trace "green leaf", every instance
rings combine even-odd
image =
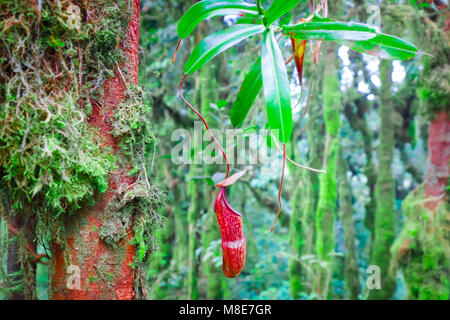
[[[199,23],[205,19],[218,16],[231,15],[239,15],[243,14],[251,16],[260,16],[256,5],[250,4],[240,0],[224,0],[220,1],[214,0],[204,0],[198,2],[188,9],[184,15],[181,18],[177,26],[177,33],[180,38],[185,38],[196,28]]]
[[[227,106],[229,102],[227,100],[219,99],[216,104],[218,109],[222,109]]]
[[[246,76],[233,105],[230,112],[230,116],[231,122],[234,127],[239,127],[243,123],[258,94],[261,89],[262,85],[261,62],[260,56],[256,61],[251,68],[249,72]]]
[[[271,24],[288,12],[297,6],[299,2],[304,1],[305,0],[273,0],[272,4],[266,13],[266,19],[267,25]]]
[[[361,53],[372,55],[383,59],[396,60],[406,60],[411,58],[415,56],[418,51],[416,47],[411,43],[407,41],[394,36],[389,35],[380,33],[375,37],[371,39],[363,41],[339,41],[340,44],[347,46],[351,49]]]
[[[319,20],[314,20],[311,22],[300,23],[293,25],[285,26],[287,25],[282,26],[283,33],[295,39],[310,40],[367,40],[376,37],[376,29],[365,24],[353,22],[344,22],[334,21],[327,19],[321,19]]]
[[[263,32],[266,28],[262,25],[243,25],[235,25],[227,29],[211,35],[199,42],[192,52],[187,62],[186,62],[184,70],[187,75],[198,70],[217,55],[241,41],[253,35]]]
[[[267,115],[269,125],[272,130],[277,130],[276,137],[283,143],[289,141],[292,131],[293,125],[289,83],[285,63],[279,47],[272,30],[264,32],[264,41],[262,45],[262,54],[261,65],[264,93],[266,101]]]

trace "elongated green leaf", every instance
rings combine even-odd
[[[231,122],[234,127],[238,127],[242,124],[245,119],[255,100],[262,86],[261,61],[260,56],[253,65],[244,80],[234,103],[231,109],[230,114]]]
[[[376,36],[376,29],[364,24],[353,22],[325,21],[315,21],[286,26],[282,26],[283,33],[284,33],[293,38],[307,40],[365,40],[373,38]]]
[[[211,35],[199,42],[192,52],[187,62],[186,62],[184,70],[187,75],[200,69],[205,64],[211,60],[217,55],[241,41],[253,35],[263,32],[265,28],[263,25],[249,25],[243,24],[241,25],[235,25],[227,29]]]
[[[266,101],[267,115],[270,128],[275,131],[276,137],[283,143],[289,141],[292,131],[293,125],[289,83],[285,63],[281,52],[272,30],[264,32],[264,41],[262,45],[262,54],[261,65],[264,93]]]
[[[375,37],[371,39],[363,41],[338,41],[340,44],[348,46],[351,49],[363,53],[375,56],[383,59],[396,60],[406,60],[411,58],[415,56],[418,51],[416,47],[411,43],[407,41],[394,36],[389,35],[380,33]]]
[[[273,0],[272,4],[266,13],[266,18],[267,24],[271,24],[298,5],[299,2],[306,1],[304,0]]]
[[[182,16],[177,26],[177,33],[180,38],[185,38],[196,28],[199,23],[205,19],[218,16],[231,15],[239,15],[243,14],[251,16],[260,16],[256,5],[247,3],[240,0],[204,0],[196,3]]]

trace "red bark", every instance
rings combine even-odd
[[[131,266],[135,253],[135,246],[130,243],[133,238],[132,226],[128,230],[126,238],[118,242],[116,247],[107,244],[100,238],[98,231],[102,226],[106,216],[105,209],[109,203],[117,194],[119,186],[132,185],[133,179],[126,174],[130,168],[126,166],[110,173],[108,190],[104,193],[95,197],[95,206],[82,208],[70,226],[73,231],[67,233],[67,241],[66,246],[54,245],[52,249],[53,259],[52,258],[53,272],[51,282],[51,299],[75,299],[79,300],[92,299],[116,299],[120,300],[134,299],[134,270]],[[131,84],[138,85],[139,10],[139,0],[133,0],[134,11],[121,47],[125,56],[124,63],[115,72],[115,76],[105,81],[104,87],[103,104],[101,111],[98,105],[93,108],[90,124],[99,129],[100,135],[105,145],[110,146],[115,154],[121,153],[118,143],[111,133],[113,128],[110,119],[114,116],[114,111],[124,99],[127,87],[122,70],[127,69],[127,76]],[[80,288],[70,288],[67,284],[70,274],[67,273],[67,268],[72,264],[80,269]]]
[[[450,120],[446,111],[436,113],[435,119],[431,121],[429,129],[428,146],[428,164],[426,176],[426,197],[430,200],[425,204],[428,209],[433,211],[437,206],[445,197],[445,191],[447,184],[449,173],[450,149]]]

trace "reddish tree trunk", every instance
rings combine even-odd
[[[66,246],[53,245],[52,251],[53,257],[50,299],[134,299],[134,270],[131,266],[135,253],[135,246],[131,244],[133,233],[132,227],[130,227],[126,238],[119,241],[115,247],[107,244],[100,238],[98,231],[102,226],[106,215],[105,208],[117,193],[118,187],[124,184],[130,185],[134,181],[127,174],[130,168],[124,167],[110,173],[109,188],[106,192],[95,197],[95,207],[85,207],[67,222],[69,227]],[[127,86],[122,72],[117,68],[113,77],[105,81],[102,111],[94,105],[90,122],[92,126],[98,128],[105,145],[110,146],[115,154],[121,153],[118,143],[111,133],[112,127],[110,120],[116,109],[125,97]],[[130,83],[137,85],[138,81],[139,12],[139,0],[133,0],[134,12],[130,12],[131,19],[125,36],[122,42],[122,47],[125,57],[121,70],[127,69]],[[75,270],[79,270],[79,288],[74,280],[77,274],[71,266],[75,266]]]
[[[426,176],[426,197],[430,199],[426,204],[427,208],[432,211],[436,208],[440,201],[443,201],[445,194],[445,190],[448,182],[450,154],[450,120],[446,111],[436,113],[435,119],[431,121],[429,130],[428,145],[428,166]]]

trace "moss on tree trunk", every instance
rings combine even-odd
[[[130,186],[135,180],[126,174],[126,168],[123,167],[119,170],[110,172],[108,190],[103,194],[96,196],[94,208],[86,207],[78,213],[76,219],[70,219],[70,230],[67,235],[67,242],[62,245],[54,244],[51,250],[54,256],[52,268],[50,298],[56,299],[134,299],[136,295],[134,288],[135,274],[132,264],[134,260],[136,247],[132,243],[133,236],[132,220],[131,216],[127,227],[123,226],[126,235],[115,245],[111,245],[102,239],[101,230],[109,222],[116,224],[116,221],[108,221],[106,209],[113,201],[124,185]],[[132,17],[127,30],[128,45],[122,49],[128,60],[125,64],[117,68],[114,76],[105,82],[104,87],[103,104],[108,108],[107,115],[113,118],[115,110],[126,97],[127,84],[119,68],[127,68],[130,84],[138,85],[138,52],[139,30],[139,1],[134,0],[130,13]],[[113,129],[112,124],[105,121],[103,112],[95,108],[91,117],[90,125],[100,128],[100,134],[107,144],[113,149],[115,154],[120,154],[120,148],[112,133]],[[68,285],[70,278],[66,275],[73,272],[74,279],[72,285]],[[76,279],[79,274],[80,278]]]
[[[449,134],[450,130],[450,119],[448,107],[450,96],[448,89],[449,77],[449,64],[448,59],[450,48],[445,39],[450,21],[450,15],[438,15],[434,20],[426,16],[421,16],[421,21],[414,25],[417,36],[417,41],[423,41],[423,34],[427,33],[427,49],[434,57],[424,57],[422,61],[424,66],[421,77],[426,81],[419,82],[420,113],[430,120],[428,135],[428,157],[427,168],[423,183],[406,197],[402,205],[402,209],[406,219],[399,236],[392,247],[393,258],[390,271],[394,273],[400,267],[403,272],[407,286],[409,299],[437,299],[448,300],[450,296],[450,228],[449,182],[450,146]],[[445,6],[439,10],[449,10]]]
[[[380,76],[382,83],[379,94],[380,100],[379,113],[381,121],[380,128],[378,153],[378,174],[375,188],[376,208],[374,223],[374,239],[371,256],[371,264],[380,267],[381,289],[374,289],[369,292],[369,299],[387,299],[392,297],[395,287],[394,279],[389,275],[388,270],[391,257],[390,248],[394,240],[395,234],[395,212],[394,208],[395,194],[395,189],[391,166],[392,164],[394,148],[394,126],[392,120],[393,112],[391,84],[392,86],[391,74],[392,70],[391,61],[383,59],[380,63]]]
[[[440,201],[432,211],[427,206],[431,199],[426,194],[427,185],[424,183],[408,195],[404,201],[402,208],[406,217],[406,221],[398,238],[392,247],[393,258],[390,271],[392,274],[399,268],[403,269],[408,292],[408,299],[434,300],[439,299],[447,301],[450,297],[450,218],[448,205],[444,201]]]
[[[330,254],[334,251],[335,244],[334,233],[334,226],[336,210],[337,192],[336,174],[337,172],[337,163],[339,151],[339,132],[341,124],[340,115],[340,98],[339,79],[336,70],[336,46],[332,44],[327,44],[326,51],[326,57],[327,65],[324,73],[323,88],[324,105],[323,110],[325,126],[325,144],[324,167],[326,173],[320,175],[319,179],[320,183],[319,198],[317,206],[315,230],[316,230],[316,253],[318,257],[323,263],[319,265],[316,291],[324,298],[328,296],[332,266],[332,258]]]
[[[197,239],[197,220],[199,216],[199,212],[201,207],[200,202],[201,197],[200,186],[195,177],[199,175],[201,172],[199,167],[195,165],[191,165],[189,175],[190,179],[187,184],[187,194],[190,200],[190,205],[187,213],[188,227],[188,265],[187,288],[188,299],[197,300],[199,296],[198,295],[197,270],[198,266],[196,254],[196,250],[198,242]]]
[[[348,166],[341,152],[338,161],[339,164],[338,169],[339,193],[339,214],[343,229],[345,244],[345,260],[344,273],[346,285],[349,292],[349,298],[354,300],[359,298],[358,297],[360,290],[358,263],[355,245],[355,228],[353,216],[352,197],[351,187],[347,176]]]
[[[301,183],[295,184],[292,200],[292,212],[290,217],[289,234],[289,240],[291,251],[293,256],[289,261],[289,277],[291,294],[293,299],[299,299],[300,295],[303,290],[302,267],[298,259],[300,259],[303,253],[304,241],[302,226],[302,213],[303,207],[301,203],[303,199],[302,194],[304,188]]]

